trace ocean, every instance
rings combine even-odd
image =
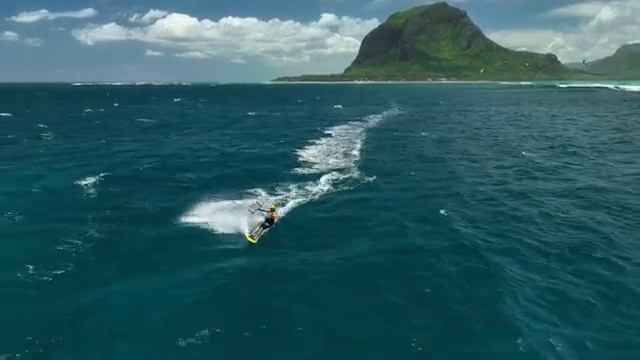
[[[466,84],[416,84],[109,85],[33,84],[0,84],[0,359],[509,359],[640,359],[640,89],[634,84],[560,84],[540,83]],[[254,246],[242,234],[261,220],[252,210],[273,201],[278,204],[282,219]]]

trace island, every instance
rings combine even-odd
[[[592,66],[581,64],[563,65],[554,54],[542,54],[508,49],[489,39],[464,11],[444,2],[420,6],[392,15],[383,23],[369,33],[363,40],[356,58],[341,74],[288,76],[277,78],[275,82],[410,81],[533,81],[556,80],[586,80],[606,78],[625,78],[632,74],[637,78],[640,71],[636,72],[619,64],[631,62],[637,71],[640,66],[640,43],[630,49],[624,47],[613,57],[594,62]],[[611,72],[616,68],[616,76]]]

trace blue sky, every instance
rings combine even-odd
[[[274,0],[254,1],[242,0],[226,1],[183,0],[179,1],[152,0],[3,0],[0,4],[0,81],[261,81],[288,74],[341,72],[355,56],[360,42],[364,35],[394,12],[430,2],[407,0],[312,0],[296,1]],[[597,58],[608,55],[624,43],[640,41],[640,0],[598,0],[592,1],[558,0],[455,0],[448,3],[465,9],[487,35],[502,45],[515,49],[554,53],[566,62]]]

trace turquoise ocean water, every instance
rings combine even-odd
[[[640,94],[635,86],[565,86],[525,84],[232,85],[142,86],[0,85],[0,359],[597,359],[640,359]],[[256,201],[279,202],[283,218],[256,246],[248,245],[241,233],[260,220],[249,213]]]

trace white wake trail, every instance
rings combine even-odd
[[[279,215],[283,217],[298,206],[318,199],[330,193],[350,188],[367,180],[358,169],[363,144],[366,138],[367,130],[377,125],[385,119],[401,113],[395,108],[384,112],[368,116],[361,120],[331,127],[324,131],[325,136],[311,141],[305,148],[296,150],[299,166],[291,171],[296,174],[317,175],[317,179],[299,183],[283,184],[277,186],[271,194],[261,189],[247,190],[247,197],[239,200],[211,199],[200,202],[179,219],[182,223],[199,226],[221,234],[244,233],[261,221],[261,213],[250,215],[250,211],[258,201],[267,205],[271,202],[279,203]]]

